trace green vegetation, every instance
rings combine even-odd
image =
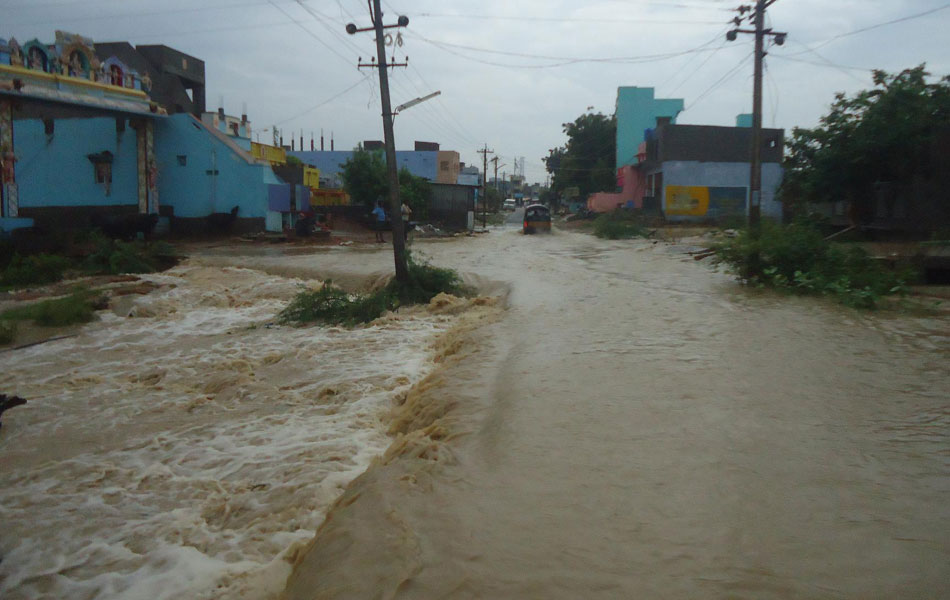
[[[800,222],[785,226],[763,220],[758,240],[746,229],[740,231],[736,237],[720,243],[715,247],[718,260],[731,266],[741,280],[747,283],[798,293],[831,296],[846,305],[861,308],[875,308],[883,296],[905,292],[906,274],[897,273],[872,260],[862,249],[826,241],[819,230],[812,223]]]
[[[343,164],[341,173],[345,189],[355,203],[361,204],[371,211],[377,200],[382,199],[387,210],[389,205],[389,186],[386,162],[382,150],[367,151],[357,147],[350,158]],[[412,220],[422,220],[427,218],[428,207],[432,192],[428,182],[425,178],[414,176],[405,166],[398,174],[400,200],[408,205],[413,211]]]
[[[17,329],[17,325],[13,322],[7,323],[0,321],[0,345],[6,345],[12,343],[16,337]]]
[[[67,272],[73,271],[81,275],[144,273],[159,271],[174,265],[177,260],[173,246],[163,242],[145,243],[140,241],[128,242],[112,240],[98,233],[94,233],[75,243],[68,250],[71,256],[44,254],[23,256],[11,249],[6,255],[6,263],[0,270],[0,290],[55,283],[62,280]]]
[[[106,274],[147,273],[161,270],[174,264],[175,258],[174,249],[171,245],[164,242],[156,242],[147,245],[140,241],[128,242],[119,241],[96,235],[91,238],[93,246],[81,265],[85,272],[91,274]]]
[[[378,319],[386,310],[392,310],[402,305],[426,303],[440,293],[463,295],[467,293],[457,273],[453,270],[435,267],[425,263],[416,263],[410,255],[408,262],[410,280],[404,286],[393,280],[385,288],[366,294],[351,294],[334,285],[330,280],[317,290],[307,290],[300,292],[280,314],[277,319],[282,323],[308,323],[313,322],[351,327]]]
[[[65,257],[46,254],[39,254],[25,257],[18,254],[13,254],[8,263],[0,273],[0,289],[6,289],[34,285],[42,285],[62,280],[64,271],[72,266],[72,261]]]
[[[10,321],[23,320],[32,320],[38,325],[51,327],[71,325],[77,323],[84,323],[92,321],[99,299],[93,292],[81,288],[74,291],[71,295],[61,298],[38,302],[24,306],[9,309],[0,314],[0,320]]]
[[[286,155],[286,164],[292,166],[303,166],[303,162],[297,157],[290,155]]]
[[[842,93],[838,93],[829,113],[822,118],[818,127],[811,129],[795,128],[788,146],[784,180],[780,192],[786,205],[801,213],[808,202],[852,201],[857,219],[873,209],[876,186],[883,182],[892,185],[908,185],[918,178],[929,178],[939,166],[934,164],[937,154],[932,151],[941,132],[950,125],[950,75],[930,84],[924,64],[892,75],[880,70],[873,72],[874,88],[849,97]]]
[[[597,237],[608,239],[625,239],[645,236],[647,232],[641,221],[640,217],[637,213],[627,210],[620,209],[600,215],[594,220],[593,231]]]
[[[543,159],[547,170],[553,177],[551,189],[555,197],[568,188],[577,188],[580,199],[593,192],[612,191],[616,188],[615,162],[616,142],[616,116],[607,116],[601,113],[586,112],[571,123],[564,123],[562,127],[569,140],[565,145],[551,150],[548,156]]]

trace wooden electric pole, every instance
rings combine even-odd
[[[386,58],[384,28],[405,27],[408,23],[408,18],[402,15],[398,19],[397,24],[384,26],[382,22],[382,15],[380,0],[372,0],[372,15],[373,28],[358,29],[354,24],[347,24],[346,30],[350,35],[360,31],[375,30],[378,63],[366,65],[360,62],[359,67],[374,67],[378,69],[379,75],[385,150],[389,183],[390,217],[392,228],[395,274],[396,281],[402,284],[408,283],[409,278],[405,245],[405,229],[402,217],[393,128],[393,124]],[[407,66],[395,63],[390,66]]]
[[[484,149],[476,151],[479,153],[483,154],[483,167],[482,178],[481,193],[483,209],[483,229],[487,227],[487,196],[486,192],[487,172],[487,161],[488,163],[487,155],[495,152],[487,148],[487,144],[486,142]]]
[[[777,0],[756,0],[754,8],[745,5],[737,8],[741,16],[750,11],[755,30],[735,29],[727,33],[727,40],[734,41],[739,33],[755,34],[754,63],[753,103],[751,146],[748,223],[753,237],[758,235],[761,217],[761,141],[763,60],[766,54],[764,43],[766,35],[774,36],[775,44],[780,45],[784,44],[787,33],[774,31],[770,28],[765,29],[765,14],[768,7]],[[739,27],[746,16],[735,17],[733,21]]]

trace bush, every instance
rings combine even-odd
[[[350,327],[377,319],[386,311],[402,305],[426,303],[440,293],[464,295],[468,292],[457,273],[450,269],[434,267],[426,263],[416,263],[410,255],[408,259],[409,283],[402,285],[393,280],[384,288],[368,294],[351,294],[334,285],[330,280],[317,290],[305,290],[299,293],[279,315],[278,320],[282,323],[308,323],[313,322]]]
[[[46,326],[64,326],[73,324],[90,322],[94,319],[95,305],[97,300],[89,290],[80,289],[75,291],[69,296],[61,298],[39,302],[26,306],[9,309],[0,314],[0,319],[7,320],[33,320],[37,325]]]
[[[157,271],[165,258],[174,254],[171,246],[166,243],[157,243],[147,246],[141,242],[126,242],[109,239],[103,236],[95,236],[92,241],[94,245],[92,252],[86,256],[83,265],[88,272],[100,274],[148,273]]]
[[[464,287],[458,274],[452,269],[435,267],[426,262],[417,263],[410,254],[407,260],[409,280],[406,285],[401,285],[394,278],[386,287],[389,294],[403,303],[408,304],[428,303],[431,299],[440,293],[444,293],[459,296],[466,295],[469,291]]]
[[[14,254],[10,261],[0,274],[0,288],[18,287],[51,283],[61,280],[63,276],[63,272],[71,266],[71,261],[64,257],[46,254],[41,254],[24,257],[18,254]]]
[[[874,308],[882,296],[905,292],[906,274],[896,273],[875,262],[863,249],[827,242],[814,224],[800,221],[786,227],[764,220],[757,240],[746,230],[742,230],[735,238],[722,242],[715,246],[718,261],[730,265],[741,280],[747,283],[808,294],[830,295],[846,305],[863,308]]]
[[[618,209],[611,212],[600,215],[594,221],[594,234],[598,237],[606,239],[626,239],[645,236],[647,232],[640,222],[639,215],[628,210]]]
[[[0,322],[0,345],[6,345],[12,343],[16,337],[17,329],[16,323],[6,323]]]
[[[300,292],[280,314],[278,318],[281,323],[305,323],[314,322],[351,327],[361,323],[367,323],[381,316],[391,306],[391,299],[387,290],[381,290],[368,295],[350,294],[328,281],[318,290],[307,290]]]

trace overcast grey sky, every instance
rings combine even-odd
[[[411,19],[395,58],[409,57],[409,67],[391,73],[393,105],[441,89],[442,96],[404,111],[395,121],[397,149],[411,149],[414,140],[437,141],[446,149],[457,149],[467,164],[482,161],[476,150],[486,143],[510,172],[516,156],[524,156],[528,180],[544,181],[542,156],[565,141],[561,126],[590,108],[612,114],[618,86],[655,87],[658,97],[684,98],[686,106],[679,123],[732,125],[737,114],[751,111],[752,35],[727,43],[724,34],[739,2],[732,0],[546,0],[484,0],[477,2],[422,0],[383,0],[386,24],[402,13]],[[376,53],[373,34],[346,35],[344,24],[370,25],[366,0],[0,0],[0,36],[52,42],[57,29],[83,34],[97,41],[128,41],[133,44],[165,44],[206,61],[208,109],[217,108],[220,97],[228,114],[240,114],[244,102],[255,129],[280,125],[286,135],[303,130],[308,147],[311,131],[333,131],[337,149],[348,149],[365,139],[383,139],[376,70],[355,68],[359,55],[366,59]],[[871,68],[896,71],[925,62],[936,77],[950,73],[950,2],[934,0],[777,0],[769,10],[770,26],[790,34],[786,45],[768,50],[763,125],[787,128],[815,125],[838,91],[851,93],[871,86]],[[929,15],[857,31],[929,11]]]

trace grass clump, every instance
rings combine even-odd
[[[29,256],[23,256],[14,253],[9,262],[0,273],[0,289],[20,287],[52,283],[62,280],[64,271],[72,266],[72,261],[65,257],[47,254],[40,254]]]
[[[645,236],[647,231],[640,221],[640,216],[630,210],[619,209],[603,214],[595,218],[593,227],[594,235],[601,238],[614,240],[619,239],[626,239]]]
[[[10,321],[23,320],[32,320],[39,326],[54,327],[90,322],[95,318],[95,312],[98,299],[91,291],[84,289],[78,289],[68,296],[60,298],[38,302],[28,305],[9,309],[0,314],[0,320]]]
[[[805,222],[799,222],[784,226],[763,220],[758,240],[746,229],[741,230],[736,237],[721,242],[714,248],[718,261],[728,264],[743,282],[802,294],[827,295],[848,306],[871,309],[876,307],[883,296],[905,293],[908,274],[895,272],[873,260],[863,249],[826,241],[815,225]]]
[[[470,291],[463,285],[459,276],[454,270],[436,267],[426,263],[418,263],[410,256],[408,260],[409,280],[405,285],[393,280],[383,288],[367,294],[349,293],[328,281],[318,289],[301,291],[277,317],[280,323],[318,323],[351,327],[375,320],[388,310],[392,310],[404,305],[427,303],[440,292],[457,296],[466,295]]]

